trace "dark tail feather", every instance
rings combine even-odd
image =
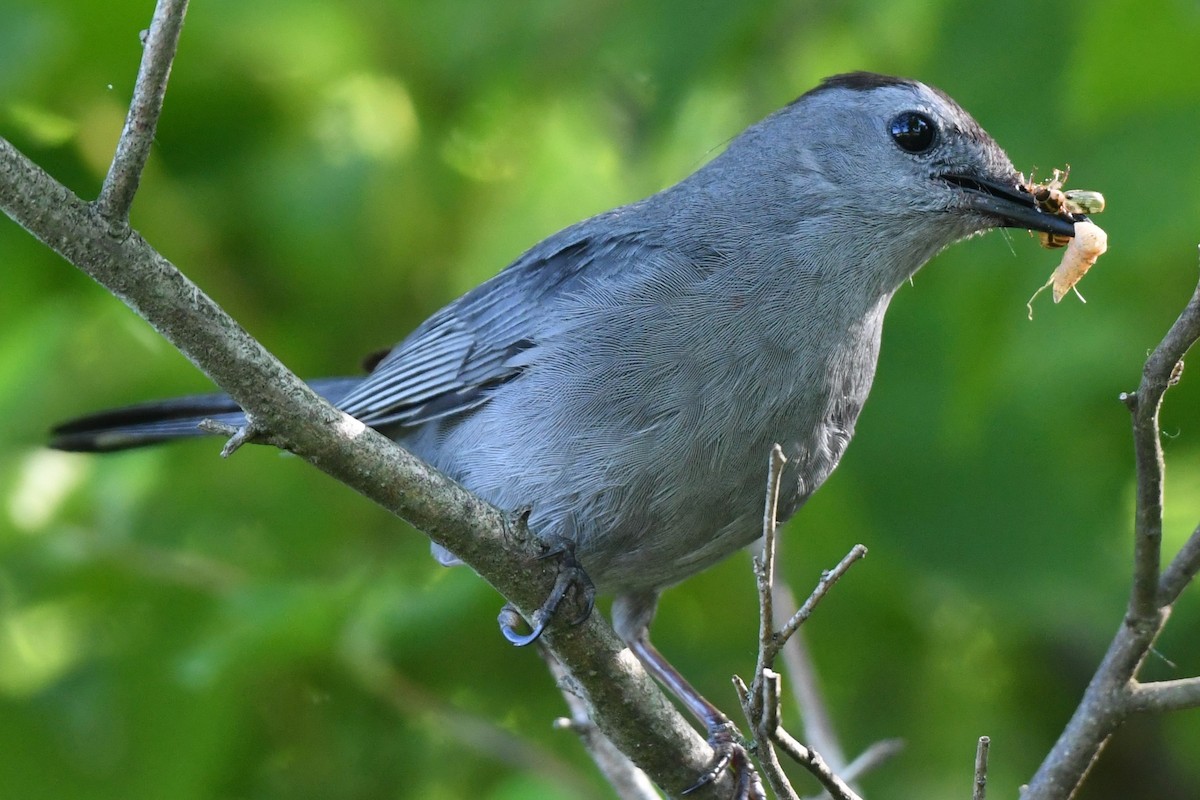
[[[49,447],[60,450],[82,452],[108,452],[150,445],[181,438],[209,435],[198,427],[201,420],[210,419],[238,427],[245,423],[245,416],[238,405],[225,394],[215,393],[156,401],[100,412],[64,422],[52,429]],[[315,391],[335,405],[362,381],[362,377],[322,379],[309,383]]]

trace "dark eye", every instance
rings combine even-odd
[[[934,144],[936,137],[936,128],[934,122],[925,114],[910,111],[902,113],[892,120],[890,127],[890,134],[899,147],[910,153],[921,153],[929,150]]]

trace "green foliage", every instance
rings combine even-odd
[[[192,4],[150,166],[133,209],[136,227],[301,375],[342,374],[547,234],[582,217],[649,194],[687,174],[728,138],[830,73],[860,68],[911,75],[945,88],[978,117],[1024,171],[1072,165],[1070,186],[1105,192],[1111,249],[1080,287],[1089,303],[1041,304],[1029,323],[1024,302],[1058,261],[1023,233],[995,234],[951,249],[895,297],[874,393],[842,469],[789,527],[782,565],[800,592],[859,540],[871,549],[808,627],[834,715],[850,751],[883,737],[905,737],[909,749],[866,782],[870,797],[967,797],[975,737],[992,735],[992,791],[1011,798],[1060,731],[1122,614],[1127,582],[1133,480],[1127,414],[1116,395],[1135,387],[1142,363],[1196,283],[1199,11],[1189,2],[997,3],[595,2],[223,2]],[[55,420],[109,405],[207,388],[204,379],[121,306],[7,221],[0,222],[0,413],[0,795],[24,798],[559,798],[607,795],[572,736],[549,729],[563,705],[534,652],[513,650],[494,631],[499,598],[471,574],[434,567],[421,536],[296,460],[253,448],[221,462],[215,440],[100,459],[44,452],[38,443]],[[0,0],[0,132],[82,196],[94,197],[124,118],[150,1]],[[727,676],[752,670],[755,608],[748,561],[742,555],[668,593],[655,632],[659,645],[714,701],[735,708]],[[1200,721],[1195,712],[1132,724],[1115,738],[1082,798],[1190,798],[1200,794]],[[1168,545],[1178,545],[1200,518],[1200,381],[1186,373],[1166,405]],[[1199,600],[1189,592],[1146,670],[1156,679],[1200,673]]]

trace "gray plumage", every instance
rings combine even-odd
[[[531,508],[531,529],[576,542],[576,557],[601,591],[618,595],[613,621],[627,640],[644,634],[658,593],[755,540],[760,532],[765,469],[770,446],[778,441],[789,459],[784,478],[784,517],[797,510],[833,471],[850,440],[874,375],[884,314],[895,290],[941,249],[976,232],[1006,225],[1071,234],[1070,220],[1043,214],[1017,188],[1019,177],[1004,153],[967,113],[940,91],[907,80],[857,73],[833,78],[744,132],[727,149],[687,179],[649,198],[580,222],[535,245],[511,266],[432,316],[360,380],[334,379],[319,386],[345,411],[392,436],[411,451],[503,509]],[[198,416],[237,412],[213,395],[207,411],[187,406],[154,419],[152,404],[105,427],[103,414],[62,427],[58,446],[106,450],[190,433]],[[915,113],[933,124],[935,137],[929,149],[911,153],[896,135],[896,120]]]

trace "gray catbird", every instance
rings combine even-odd
[[[368,376],[314,382],[314,387],[345,411],[389,436],[500,508],[527,508],[530,528],[558,549],[564,543],[579,584],[614,595],[614,627],[651,672],[673,689],[704,722],[724,764],[744,755],[732,744],[727,717],[693,690],[649,643],[647,631],[660,592],[753,542],[760,535],[766,458],[774,442],[787,454],[780,514],[790,516],[829,477],[851,438],[875,371],[884,314],[897,288],[945,246],[992,227],[1019,227],[1071,237],[1073,217],[1041,212],[1003,151],[972,117],[943,92],[914,81],[867,73],[834,76],[735,138],[724,152],[690,176],[653,196],[573,225],[532,247],[505,270],[432,316],[377,363]],[[198,434],[198,419],[242,420],[236,406],[219,394],[105,412],[57,427],[52,446],[74,450],[113,450]]]

